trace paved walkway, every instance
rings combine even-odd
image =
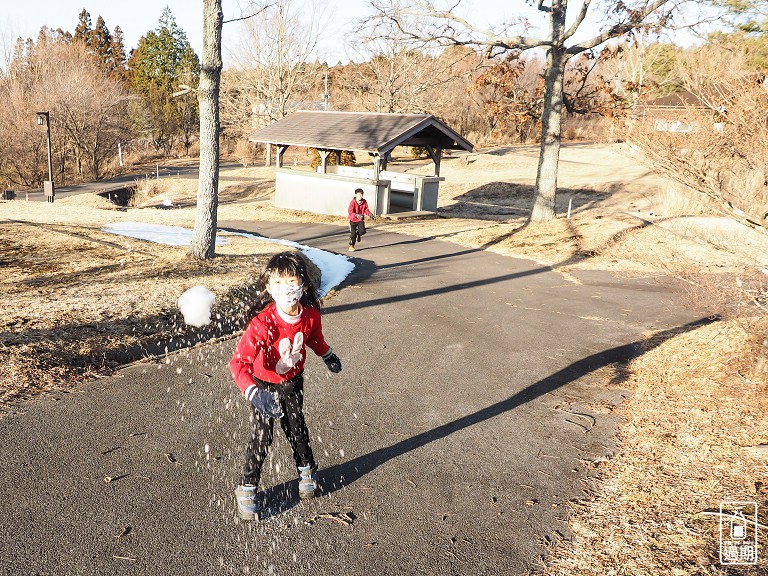
[[[64,186],[57,185],[55,189],[55,201],[71,196],[88,193],[95,194],[102,194],[128,187],[134,187],[137,181],[148,179],[173,177],[192,178],[197,179],[199,168],[198,163],[190,160],[180,160],[142,166],[135,166],[130,173],[112,178]],[[27,197],[31,201],[48,201],[42,189],[23,191],[17,192],[16,201],[24,201]],[[231,162],[220,163],[220,180],[227,172],[242,168],[242,164]]]
[[[299,503],[288,445],[279,433],[262,482],[270,488],[270,516],[258,524],[243,524],[235,519],[232,489],[238,480],[246,431],[247,408],[228,375],[227,364],[235,343],[234,339],[173,354],[161,362],[138,364],[76,390],[28,401],[0,420],[1,574],[268,574],[295,575],[524,574],[537,567],[552,543],[567,535],[567,502],[581,497],[587,462],[611,454],[615,420],[604,407],[622,401],[622,390],[598,387],[595,371],[635,354],[646,330],[692,329],[695,316],[675,306],[675,295],[651,282],[617,279],[605,273],[579,272],[580,285],[534,263],[465,248],[447,242],[386,233],[372,226],[354,257],[359,266],[341,292],[327,302],[324,314],[325,335],[346,365],[341,375],[330,375],[317,357],[307,360],[306,411],[321,472],[323,497]],[[320,225],[224,222],[220,225],[342,252],[347,247],[344,228]],[[344,512],[354,521],[348,526],[332,515]]]

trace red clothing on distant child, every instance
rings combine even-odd
[[[281,313],[273,302],[252,319],[238,343],[230,364],[230,368],[236,384],[246,396],[248,388],[255,385],[253,377],[270,384],[279,384],[291,380],[302,372],[306,357],[305,345],[309,347],[319,356],[325,355],[331,348],[323,338],[320,312],[316,308],[304,306],[295,321]],[[286,364],[286,357],[292,353],[297,357]],[[280,353],[281,342],[283,348],[289,352]]]
[[[358,222],[364,220],[364,216],[373,216],[369,209],[367,201],[364,199],[359,204],[354,197],[350,203],[348,209],[348,217],[351,222]]]

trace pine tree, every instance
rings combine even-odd
[[[111,52],[113,64],[113,67],[110,73],[114,78],[124,81],[127,79],[127,74],[126,65],[127,61],[124,43],[124,36],[121,28],[118,24],[114,29],[112,36]]]
[[[133,71],[133,84],[135,89],[142,93],[146,93],[152,89],[161,89],[169,94],[178,89],[178,78],[187,72],[191,72],[196,80],[199,75],[199,59],[192,49],[184,32],[177,24],[169,8],[167,6],[161,15],[158,27],[140,39],[139,44],[131,58]]]
[[[173,92],[178,91],[180,84],[196,87],[200,72],[199,60],[182,29],[178,26],[170,9],[166,6],[160,18],[158,27],[141,38],[129,61],[131,72],[131,83],[135,91],[144,97],[149,118],[145,127],[156,148],[170,152],[177,137],[182,137],[186,148],[188,147],[197,112],[197,106],[193,96],[188,95],[172,99]]]
[[[107,27],[103,18],[100,15],[97,19],[96,25],[89,35],[90,40],[89,45],[95,58],[108,75],[115,69],[114,59],[112,53],[113,38]]]
[[[81,42],[90,47],[92,28],[91,16],[84,7],[78,18],[78,24],[75,29],[73,41],[77,42]]]

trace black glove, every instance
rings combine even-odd
[[[333,353],[330,348],[328,351],[322,358],[329,370],[334,373],[339,373],[342,369],[342,364],[338,356]]]
[[[255,409],[265,416],[272,418],[280,418],[282,415],[282,410],[279,401],[279,397],[277,392],[272,392],[263,388],[255,387],[250,393],[249,398]]]

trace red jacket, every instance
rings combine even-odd
[[[252,319],[238,343],[230,365],[230,370],[239,389],[247,395],[248,388],[257,385],[252,377],[268,383],[277,384],[290,380],[302,371],[306,357],[306,346],[310,347],[318,356],[326,355],[330,348],[323,337],[320,312],[312,307],[303,307],[298,323],[292,324],[285,321],[278,312],[274,301]]]
[[[354,222],[358,222],[364,220],[364,216],[373,216],[369,209],[367,201],[364,198],[359,205],[355,198],[353,198],[350,203],[348,210],[348,217],[350,221]]]

